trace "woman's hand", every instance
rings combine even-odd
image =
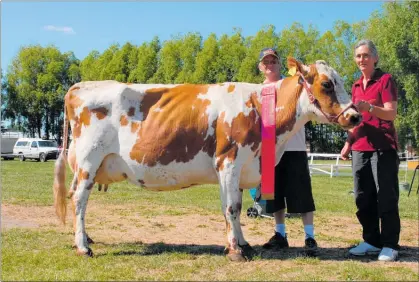
[[[351,150],[351,146],[349,142],[345,142],[345,144],[343,148],[342,149],[340,154],[342,159],[344,160],[348,160],[349,158],[349,154]]]

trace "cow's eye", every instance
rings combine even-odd
[[[326,89],[331,89],[332,87],[332,83],[327,81],[325,81],[321,83],[322,87],[324,87]]]

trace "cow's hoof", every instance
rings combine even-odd
[[[236,262],[245,262],[246,260],[246,259],[241,253],[235,252],[229,252],[231,253],[227,254],[227,258],[231,261]]]
[[[224,254],[226,254],[229,260],[234,261],[242,262],[243,261],[250,261],[256,253],[256,251],[248,244],[241,246],[239,244],[240,249],[239,250],[235,250],[229,249],[227,246],[224,250]]]
[[[89,248],[87,248],[87,251],[83,251],[79,249],[78,248],[76,252],[77,254],[77,255],[89,257],[93,257],[93,253],[91,249]]]

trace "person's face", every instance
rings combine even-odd
[[[361,72],[369,72],[369,73],[373,72],[374,68],[375,68],[375,64],[378,60],[378,58],[373,56],[373,55],[370,51],[367,45],[362,45],[355,50],[355,61],[357,65]]]
[[[264,57],[260,63],[259,66],[260,71],[266,75],[278,75],[280,72],[280,64],[278,58],[272,55],[267,55],[269,56]]]

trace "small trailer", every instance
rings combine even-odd
[[[4,160],[12,160],[16,157],[18,157],[13,154],[13,149],[15,144],[18,139],[18,138],[22,136],[22,132],[7,132],[7,131],[1,133],[1,158]]]

